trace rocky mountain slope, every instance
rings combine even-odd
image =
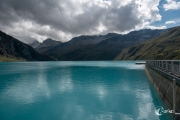
[[[20,60],[35,61],[44,61],[55,60],[47,56],[39,54],[37,51],[30,46],[12,37],[1,31],[0,32],[0,56],[1,56],[0,58],[4,58]]]
[[[52,38],[48,38],[41,43],[35,48],[37,51],[41,53],[50,49],[62,43],[62,42],[54,40],[50,39]]]
[[[114,33],[110,33],[106,35],[83,36],[76,37],[69,41],[56,46],[49,50],[42,52],[40,50],[40,53],[56,58],[59,60],[113,60],[121,51],[123,49],[137,44],[156,37],[161,34],[164,30],[156,30],[144,29],[146,30],[135,31],[128,33],[130,34],[122,35]]]
[[[50,49],[62,43],[61,41],[52,40],[51,38],[48,38],[41,43],[39,41],[35,41],[29,44],[31,46],[35,49],[40,53],[41,53]]]
[[[171,28],[167,30],[162,34],[156,38],[139,44],[129,48],[124,49],[115,59],[116,60],[151,60],[155,60],[172,59],[180,59],[180,26],[172,28]]]
[[[34,49],[38,47],[41,43],[38,41],[36,40],[31,43],[29,45],[33,47]]]

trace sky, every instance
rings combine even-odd
[[[125,34],[131,31],[143,29],[163,29],[172,27],[176,26],[180,26],[180,0],[17,0],[0,0],[0,30],[16,38],[25,43],[30,43],[36,40],[41,42],[47,38],[51,38],[55,40],[65,42],[76,36],[85,35],[92,35],[105,34],[114,32],[122,34]]]

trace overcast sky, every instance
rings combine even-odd
[[[67,41],[76,36],[82,35],[105,34],[111,32],[115,32],[124,34],[130,31],[148,28],[155,29],[160,29],[167,28],[180,25],[180,0],[0,0],[0,30],[5,32],[22,41],[28,43],[32,42],[34,40],[42,41],[46,39],[46,38],[50,38],[61,41]]]

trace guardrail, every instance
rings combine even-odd
[[[152,68],[162,75],[167,78],[167,79],[172,81],[172,87],[167,88],[167,89],[172,88],[173,95],[172,96],[172,104],[173,110],[172,110],[175,117],[174,120],[179,120],[180,112],[179,106],[180,106],[179,102],[180,98],[179,100],[179,95],[180,95],[178,91],[180,84],[180,60],[148,60],[150,61],[146,61],[146,65]],[[162,84],[159,87],[160,90],[161,88],[163,92],[164,91],[162,86],[165,86],[166,88],[166,85]],[[169,96],[167,91],[165,90],[166,91],[164,95],[163,93],[163,96]],[[165,97],[166,100],[167,99],[169,97]],[[160,83],[162,83],[161,81]],[[166,82],[165,84],[167,84]]]
[[[180,60],[149,60],[151,61],[146,61],[146,64],[153,66],[152,67],[160,69],[162,71],[166,72],[170,74],[172,74],[178,77],[180,77]]]

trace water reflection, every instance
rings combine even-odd
[[[98,84],[100,85],[93,85],[96,86],[95,89],[95,93],[97,93],[97,98],[98,96],[100,100],[103,100],[106,96],[108,93],[107,89],[106,89],[105,85],[104,85]]]
[[[14,83],[6,87],[7,88],[3,90],[0,95],[1,96],[0,98],[3,98],[5,100],[11,100],[21,104],[27,104],[35,102],[40,99],[44,96],[47,98],[50,98],[50,90],[47,83],[46,78],[46,76],[43,71],[40,71],[38,75],[37,73],[37,76],[32,76],[26,75],[28,76],[23,75],[17,78],[16,82],[12,82]]]
[[[78,119],[101,120],[99,119],[108,120],[118,120],[151,119],[156,120],[160,119],[154,113],[155,104],[162,105],[153,98],[154,91],[152,92],[142,66],[135,65],[134,62],[125,62],[88,62],[73,62],[41,63],[23,63],[19,70],[21,71],[11,70],[8,74],[8,69],[4,66],[5,72],[0,73],[0,76],[2,80],[0,86],[0,115],[9,120],[18,119],[25,119],[30,120],[33,112],[33,119],[37,120],[40,119],[61,119],[59,120],[71,119],[80,120]],[[11,63],[12,65],[17,67],[16,64]],[[8,65],[8,68],[13,68]],[[13,110],[13,115],[7,113],[12,113]],[[26,118],[21,116],[28,116]]]
[[[60,78],[59,82],[60,80],[59,84],[59,88],[60,92],[68,92],[72,91],[73,87],[73,85],[71,77],[71,70],[70,69],[66,69],[62,72],[64,73],[60,73],[64,75]]]

